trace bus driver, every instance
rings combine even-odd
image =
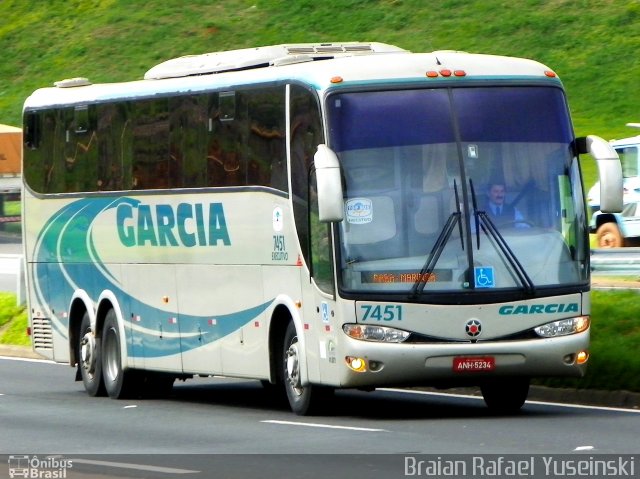
[[[488,188],[487,199],[485,206],[485,211],[492,221],[497,225],[504,224],[515,224],[516,227],[528,227],[528,224],[519,210],[514,206],[505,202],[506,188],[503,182],[496,181],[491,183]]]

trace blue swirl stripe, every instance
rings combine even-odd
[[[37,300],[43,305],[47,305],[47,314],[51,317],[54,330],[64,338],[68,337],[68,318],[56,315],[55,311],[66,311],[71,297],[77,289],[84,289],[90,297],[96,299],[105,290],[111,290],[123,306],[128,304],[131,312],[135,312],[137,319],[134,323],[128,314],[123,313],[126,328],[131,330],[135,336],[134,341],[128,341],[130,357],[156,358],[178,354],[210,344],[236,331],[257,318],[269,307],[273,299],[248,309],[221,315],[198,316],[163,310],[147,304],[125,292],[122,286],[103,263],[95,246],[93,235],[94,222],[102,213],[123,203],[137,205],[140,201],[130,198],[99,197],[81,199],[66,205],[53,215],[42,228],[36,243],[35,261],[31,266]],[[179,334],[167,332],[159,339],[158,318],[176,317],[178,325],[183,324],[185,331],[194,331],[193,325],[205,324],[212,319],[216,320],[215,328],[203,328],[202,333]]]

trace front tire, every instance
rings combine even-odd
[[[529,378],[506,378],[502,379],[489,380],[481,385],[481,391],[485,402],[489,409],[497,413],[504,414],[514,413],[520,410],[526,400],[528,395],[530,382]]]
[[[78,354],[78,366],[85,389],[90,396],[97,397],[106,395],[106,391],[103,379],[102,369],[101,346],[100,338],[97,338],[92,330],[88,312],[85,312],[81,322],[80,331],[78,337],[78,344],[77,348]]]
[[[288,401],[292,411],[298,415],[311,415],[320,412],[322,406],[326,405],[326,402],[333,391],[331,388],[327,388],[311,385],[302,386],[301,379],[300,359],[302,353],[295,326],[292,320],[286,329],[281,361],[281,365],[283,373],[283,381]]]
[[[596,233],[597,245],[601,248],[607,248],[624,247],[624,239],[616,223],[612,222],[607,222],[598,227]]]
[[[121,339],[115,312],[112,308],[107,314],[105,320],[102,337],[102,368],[105,388],[108,395],[114,399],[121,399],[128,398],[134,395],[136,383],[134,375],[135,371],[125,369],[122,364],[121,345],[122,337]]]

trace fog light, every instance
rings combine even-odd
[[[583,364],[587,362],[589,358],[589,354],[588,351],[581,351],[577,353],[577,358],[576,360],[577,364]]]
[[[376,372],[381,370],[384,366],[383,362],[370,360],[369,363],[369,370],[372,372]]]
[[[348,366],[353,370],[357,372],[365,372],[366,370],[366,361],[362,358],[347,356],[345,359]]]

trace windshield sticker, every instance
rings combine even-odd
[[[364,224],[372,222],[373,218],[372,200],[365,198],[354,198],[346,201],[346,210],[347,222],[351,224]]]
[[[495,288],[494,273],[494,267],[475,267],[474,270],[475,284],[476,288]]]

